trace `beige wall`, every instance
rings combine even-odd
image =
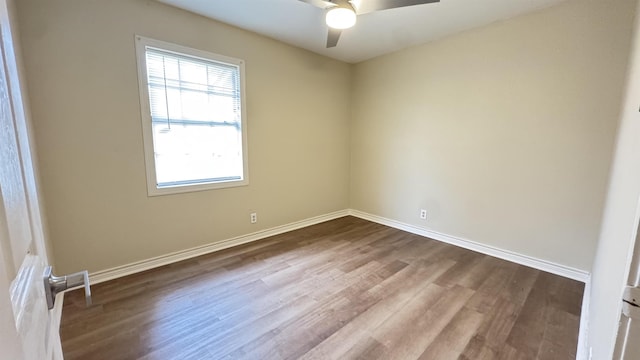
[[[353,67],[148,0],[20,0],[18,6],[20,28],[51,239],[59,273],[82,269],[101,270],[349,207],[583,270],[590,270],[596,248],[628,54],[635,0],[573,0],[566,4],[365,62]],[[134,45],[134,33],[247,60],[250,184],[246,187],[155,197],[146,196],[144,165]],[[625,262],[635,231],[639,176],[633,169],[638,146],[636,102],[627,103],[594,272],[589,344],[594,346],[594,358],[609,358],[613,346],[620,290],[625,274]],[[260,213],[257,226],[247,223],[250,210]],[[430,217],[425,223],[417,218],[419,209],[426,208]],[[636,99],[637,86],[631,84],[628,99]]]
[[[587,0],[569,2],[559,6],[358,64],[355,68],[353,91],[353,113],[351,133],[351,173],[350,202],[352,208],[579,269],[590,271],[596,247],[614,139],[617,127],[634,10],[635,0]],[[427,209],[429,218],[426,222],[418,218],[420,208]]]
[[[630,39],[634,0],[574,0],[562,5],[351,66],[149,0],[21,0],[18,5],[20,29],[28,80],[46,208],[59,272],[105,269],[350,207],[493,246],[589,271],[596,247]],[[248,113],[250,185],[246,187],[147,198],[133,34],[155,38],[246,60]],[[247,213],[258,211],[260,223],[250,226]],[[430,217],[425,223],[417,218],[419,209],[426,208]]]
[[[19,22],[32,108],[44,195],[58,273],[83,269],[100,270],[343,209],[348,208],[348,140],[350,65],[339,62],[152,1],[142,0],[21,0],[18,4]],[[250,186],[185,194],[148,197],[146,189],[134,39],[134,33],[246,60],[246,69]],[[249,225],[249,211],[258,211],[259,224]]]

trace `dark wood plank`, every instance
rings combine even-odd
[[[61,333],[65,359],[299,359],[575,359],[583,285],[577,282],[353,217],[346,217],[93,286],[94,305],[85,309],[81,292],[71,292],[65,297]]]
[[[438,335],[422,354],[419,358],[421,360],[428,360],[432,359],[445,360],[449,359],[453,360],[457,359],[467,346],[467,345],[476,332],[483,320],[483,314],[474,311],[467,308],[464,308],[456,314],[456,315]]]
[[[384,358],[417,359],[453,318],[473,294],[472,290],[457,286],[448,289],[432,284],[423,289],[416,297],[390,317],[378,328],[373,331],[374,338],[384,345],[389,351]]]

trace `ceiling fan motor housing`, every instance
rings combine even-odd
[[[352,27],[356,22],[356,16],[376,11],[440,2],[440,0],[299,0],[327,11],[325,19],[328,26],[329,26],[327,40],[327,48],[335,47],[339,39],[342,30]]]

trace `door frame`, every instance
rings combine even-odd
[[[625,359],[627,345],[629,341],[632,328],[636,329],[640,328],[638,324],[632,322],[635,321],[627,317],[621,312],[618,331],[614,351],[613,359]],[[631,258],[629,264],[627,279],[625,283],[626,286],[636,287],[640,287],[640,221],[637,221],[635,240],[632,245],[634,247],[630,250]],[[637,212],[640,213],[640,205]],[[636,215],[636,219],[638,219],[638,215]],[[636,322],[640,320],[635,320]]]
[[[4,64],[3,68],[6,78],[10,112],[13,120],[13,132],[15,133],[16,155],[21,173],[22,188],[28,223],[29,243],[24,254],[22,248],[19,252],[14,251],[9,231],[9,226],[4,200],[0,191],[0,257],[6,260],[0,270],[0,320],[2,324],[0,328],[0,343],[4,355],[10,355],[9,358],[21,359],[28,355],[18,332],[10,290],[10,285],[18,272],[25,269],[21,268],[22,255],[36,254],[41,260],[42,266],[53,262],[52,250],[48,240],[38,178],[35,154],[32,138],[32,127],[25,81],[24,68],[22,64],[17,22],[16,0],[0,0],[0,49]],[[44,342],[47,359],[63,359],[62,349],[60,344],[59,329],[62,311],[62,295],[60,295],[53,310],[37,307],[46,317],[46,326],[42,331],[45,339],[37,339]],[[42,294],[42,298],[36,297],[39,302],[44,301],[41,275],[36,272],[30,277],[32,281],[28,284],[37,290],[35,294]]]

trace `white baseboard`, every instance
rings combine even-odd
[[[589,360],[588,335],[588,325],[590,293],[590,274],[585,271],[524,255],[457,237],[441,233],[387,218],[352,209],[346,209],[271,228],[205,245],[168,254],[100,271],[90,274],[91,283],[95,284],[195,257],[291,231],[349,215],[454,245],[495,257],[579,281],[585,283],[585,287],[582,306],[579,337],[576,360]]]
[[[155,268],[202,255],[258,240],[349,215],[440,241],[527,266],[586,283],[590,276],[588,272],[570,267],[539,259],[457,237],[437,232],[409,224],[353,209],[346,209],[287,224],[236,237],[201,246],[175,252],[144,260],[96,272],[90,274],[91,283],[95,284]]]
[[[580,322],[579,335],[577,349],[576,360],[591,360],[591,351],[588,343],[589,325],[590,298],[591,290],[591,280],[590,275],[585,283],[584,292],[581,311]]]
[[[585,283],[581,312],[579,334],[576,360],[591,360],[590,348],[588,344],[590,297],[591,288],[590,273],[585,271],[520,254],[449,235],[433,231],[412,225],[356,210],[350,208],[349,215],[350,215],[426,237],[461,247],[530,267],[579,281]]]
[[[350,215],[391,227],[461,247],[498,258],[516,263],[586,283],[590,276],[589,272],[520,254],[507,250],[498,248],[457,237],[441,233],[398,221],[371,214],[357,210],[349,209],[349,215]]]
[[[275,227],[205,245],[184,250],[116,267],[91,273],[90,278],[91,283],[95,284],[155,268],[202,255],[262,239],[294,230],[342,217],[349,215],[348,209],[334,212]]]

